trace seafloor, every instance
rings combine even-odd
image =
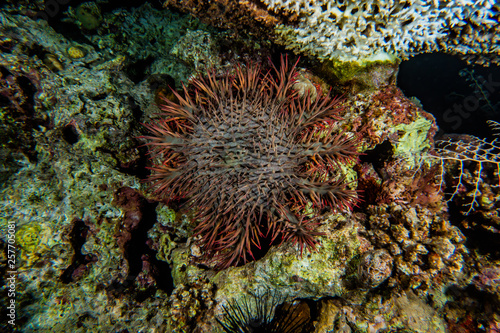
[[[202,21],[182,11],[182,0],[165,7],[158,3],[131,4],[112,1],[7,1],[0,10],[0,210],[1,332],[225,332],[258,332],[300,332],[500,332],[500,146],[494,135],[500,134],[499,122],[483,123],[483,135],[449,134],[436,124],[436,119],[416,97],[406,96],[396,83],[400,60],[395,57],[358,66],[329,62],[286,48],[268,36],[256,21],[254,30],[224,20],[223,16]],[[298,60],[298,76],[295,88],[306,101],[308,93],[340,95],[343,101],[334,130],[357,138],[359,158],[336,161],[335,172],[324,177],[342,177],[358,197],[352,209],[318,209],[307,205],[301,214],[320,220],[315,251],[285,240],[268,246],[269,237],[262,237],[262,247],[247,264],[222,269],[207,258],[207,249],[196,234],[198,222],[193,211],[207,209],[153,192],[150,179],[155,158],[145,145],[149,131],[143,124],[157,121],[162,99],[177,100],[171,89],[182,90],[182,85],[211,69],[218,78],[250,64],[259,64],[266,72],[286,54],[291,64]],[[500,77],[476,74],[464,61],[461,75],[474,90],[475,118],[498,120],[498,93]],[[466,128],[468,113],[457,112],[451,120]],[[296,19],[289,12],[283,20],[293,26]],[[242,330],[254,320],[261,329]],[[203,10],[191,12],[203,18]],[[185,5],[197,8],[190,0]]]

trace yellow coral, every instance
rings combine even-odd
[[[27,267],[31,266],[41,255],[44,252],[48,249],[43,243],[42,238],[41,226],[37,223],[33,223],[22,226],[18,229],[16,233],[16,240],[21,249],[20,259],[25,262]]]
[[[83,49],[77,46],[72,46],[67,49],[67,53],[70,58],[77,59],[85,57],[86,53]]]

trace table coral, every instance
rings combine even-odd
[[[434,0],[382,1],[374,0],[354,1],[356,0],[334,1],[326,0],[312,1],[290,0],[236,1],[228,2],[223,0],[211,2],[173,1],[165,1],[165,5],[172,4],[185,10],[213,25],[238,31],[256,31],[298,53],[306,54],[322,61],[337,72],[337,77],[342,80],[352,76],[353,72],[362,73],[375,64],[379,67],[387,67],[398,63],[398,59],[406,59],[418,54],[432,52],[444,52],[458,55],[468,61],[485,65],[498,63],[500,52],[500,27],[498,23],[500,16],[500,6],[491,0],[440,1]],[[247,19],[243,22],[237,19],[238,13]]]
[[[404,59],[419,53],[438,51],[443,51],[461,55],[481,57],[482,62],[498,62],[497,58],[500,53],[498,31],[499,7],[492,1],[487,0],[477,1],[386,1],[366,0],[361,2],[352,0],[344,1],[322,1],[306,2],[294,0],[263,0],[270,10],[296,14],[300,18],[298,23],[293,25],[282,24],[276,27],[279,39],[287,48],[313,55],[324,60],[344,61],[366,59],[374,60],[386,58],[389,53]]]

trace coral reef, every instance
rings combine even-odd
[[[350,221],[338,214],[324,216],[324,226],[320,229],[325,235],[321,237],[317,252],[307,253],[301,257],[297,257],[295,248],[290,244],[283,244],[278,247],[274,247],[261,259],[248,265],[221,271],[212,279],[219,286],[216,297],[218,303],[225,303],[232,298],[241,303],[246,293],[257,293],[261,290],[268,288],[279,293],[285,302],[295,299],[317,299],[325,297],[346,297],[356,280],[357,267],[362,254],[370,249],[370,245],[367,239],[358,234],[359,225]]]
[[[448,332],[445,322],[433,308],[424,302],[411,292],[406,292],[386,298],[379,295],[367,295],[367,300],[361,305],[354,303],[350,303],[343,300],[322,300],[320,303],[321,314],[318,320],[315,332],[319,333],[328,332],[378,332],[391,331],[414,332],[420,333],[429,332]]]
[[[206,310],[211,309],[213,305],[214,288],[213,284],[201,277],[197,277],[188,285],[178,284],[176,288],[170,297],[169,304],[171,308],[169,322],[169,332],[176,333],[184,333],[193,332],[197,327],[198,331],[209,332],[213,331],[208,324],[197,325],[207,321],[203,316],[211,316]]]
[[[357,273],[359,282],[363,285],[369,288],[375,288],[389,278],[392,273],[393,263],[393,257],[384,249],[377,249],[379,250],[365,252],[362,256],[358,265],[358,271]]]
[[[183,10],[188,11],[211,25],[236,31],[250,31],[258,35],[267,34],[290,49],[333,62],[345,62],[354,61],[364,65],[381,61],[393,61],[393,55],[403,59],[419,53],[442,51],[463,56],[465,59],[480,63],[498,63],[499,50],[498,23],[500,8],[492,1],[449,1],[445,2],[433,1],[388,1],[384,2],[369,0],[361,2],[355,1],[319,1],[309,2],[293,0],[235,1],[169,1],[165,2],[166,6],[172,5]]]
[[[26,126],[17,127],[18,135],[27,138],[22,144],[33,145],[27,157],[17,157],[18,167],[2,184],[0,227],[4,236],[8,223],[16,223],[17,306],[17,323],[24,331],[89,331],[98,327],[100,331],[139,330],[165,325],[165,315],[157,308],[164,308],[168,294],[168,274],[158,281],[158,272],[169,269],[157,260],[146,244],[149,216],[143,212],[155,209],[136,191],[142,187],[138,178],[132,175],[139,161],[135,113],[134,104],[149,108],[151,92],[142,86],[137,87],[121,72],[122,58],[97,61],[99,57],[91,45],[71,41],[58,34],[43,20],[36,21],[24,16],[2,12],[1,29],[8,52],[2,53],[2,77],[15,96],[7,95],[4,112],[15,121],[22,119]],[[78,58],[70,55],[67,51],[71,46],[83,51]],[[8,152],[18,148],[2,139],[2,148]],[[121,196],[133,206],[117,199],[117,194]],[[127,288],[135,290],[125,295],[121,292]],[[151,302],[140,305],[145,298]],[[128,251],[133,246],[136,252]]]
[[[484,1],[383,3],[354,7],[352,2],[290,2],[290,12],[267,7],[272,1],[170,1],[203,17],[203,9],[214,15],[209,22],[238,32],[210,28],[191,16],[163,9],[157,2],[117,9],[115,2],[7,1],[0,13],[0,288],[7,292],[15,282],[16,329],[25,332],[143,332],[222,333],[261,323],[271,331],[334,332],[495,332],[500,330],[500,270],[498,142],[460,135],[435,143],[436,122],[415,100],[409,99],[395,86],[399,60],[395,56],[409,56],[435,48],[450,53],[462,53],[472,61],[494,62],[498,54],[498,24],[498,4]],[[179,157],[160,164],[171,151],[163,150],[163,156],[148,156],[141,137],[149,134],[143,123],[160,124],[164,135],[157,142],[179,145],[199,133],[197,145],[184,152],[191,165],[217,155],[216,165],[204,172],[232,170],[236,178],[254,177],[230,199],[233,182],[204,184],[204,177],[186,176],[192,186],[183,190],[207,192],[180,200],[161,199],[145,184],[152,158],[159,168],[188,162]],[[202,215],[216,212],[234,209],[243,224],[262,215],[261,233],[271,221],[268,239],[261,239],[255,224],[250,224],[262,246],[276,236],[272,247],[250,245],[256,260],[221,270],[207,264],[207,237],[214,236],[215,251],[228,240],[223,233],[205,233]],[[310,38],[304,24],[331,12],[338,14],[335,26],[319,19],[314,25],[340,29],[335,40],[348,60],[384,51],[396,53],[370,62],[357,61],[339,62],[302,57],[296,66],[278,65],[282,49],[263,36],[279,27],[285,44]],[[289,178],[268,162],[261,174],[274,192],[256,181],[254,160],[245,159],[262,131],[276,140],[260,140],[264,157],[278,155]],[[481,112],[493,110],[496,102],[478,74],[463,72],[477,88]],[[373,40],[382,43],[353,56],[353,52],[371,37],[355,31],[364,24],[373,28]],[[311,227],[297,241],[303,245],[313,241],[317,251],[303,251],[290,240],[299,227]],[[340,140],[350,141],[346,157],[325,154]],[[333,202],[323,187],[332,183],[340,192],[352,194]],[[158,104],[171,114],[195,115],[200,120],[166,120]],[[0,315],[5,319],[12,298],[3,292],[0,298]],[[386,41],[376,36],[390,28],[404,33],[390,35]],[[225,108],[202,116],[225,97]],[[207,64],[214,70],[189,82]],[[295,181],[295,189],[279,187],[280,180]],[[15,248],[15,277],[11,276],[12,244]],[[0,332],[16,331],[2,320]],[[435,25],[418,25],[436,14]],[[347,34],[356,34],[352,43],[340,39]],[[316,53],[321,59],[321,45],[312,43]],[[343,95],[342,100],[329,97],[330,91]],[[315,15],[296,15],[315,8]],[[291,163],[285,151],[300,159]],[[224,112],[238,105],[238,112]],[[220,138],[221,146],[211,145]]]
[[[395,73],[400,59],[406,59],[418,54],[432,52],[443,52],[460,56],[470,62],[486,65],[499,63],[500,48],[499,31],[500,6],[493,1],[488,0],[476,1],[387,1],[383,2],[371,0],[361,1],[301,1],[297,0],[231,1],[180,1],[166,1],[165,5],[171,5],[191,13],[202,20],[214,26],[239,32],[250,32],[257,36],[265,36],[297,53],[301,53],[320,60],[326,72],[331,72],[339,81],[366,80],[368,86],[377,86],[383,81],[376,78],[387,78]]]
[[[177,82],[186,81],[195,73],[194,62],[185,62],[183,56],[179,54],[180,60],[172,52],[176,43],[196,40],[196,34],[210,34],[212,39],[216,39],[219,34],[192,17],[155,8],[147,2],[143,5],[131,9],[119,8],[110,13],[102,13],[102,24],[96,29],[83,28],[82,32],[100,52],[101,56],[108,60],[123,55],[123,66],[128,76],[135,82],[141,81],[153,74],[166,74],[170,76]],[[189,55],[208,61],[218,61],[219,57],[215,52],[197,48],[191,50]],[[94,8],[96,3],[84,3],[74,9],[69,10],[64,20],[69,23],[82,28],[81,18],[75,14],[84,4],[91,4]],[[178,52],[182,51],[187,57],[187,51],[178,48]],[[198,45],[202,40],[194,42]],[[195,37],[191,35],[195,32]]]
[[[2,164],[0,180],[7,178],[19,169],[19,163],[14,161],[22,158],[17,154],[22,153],[32,161],[36,160],[35,142],[34,138],[36,130],[48,126],[48,118],[41,111],[51,106],[53,101],[46,99],[42,92],[41,82],[51,76],[48,68],[40,68],[42,61],[32,59],[26,55],[22,45],[18,42],[15,32],[5,32],[0,39],[0,46],[1,50],[0,57],[0,153]]]
[[[74,9],[70,7],[68,13],[69,15],[75,19],[81,29],[88,31],[92,31],[98,28],[102,24],[103,19],[100,8],[97,3],[93,2],[84,2],[79,5]]]
[[[425,292],[430,288],[434,288],[437,279],[442,283],[448,283],[452,282],[463,283],[468,277],[468,272],[464,269],[465,263],[464,257],[468,252],[463,243],[465,238],[458,228],[450,224],[444,217],[432,213],[432,210],[420,207],[412,208],[392,204],[384,209],[383,206],[369,206],[367,220],[368,224],[366,232],[369,240],[378,248],[383,248],[394,257],[394,265],[391,284],[398,284],[404,287],[409,287],[419,292]]]

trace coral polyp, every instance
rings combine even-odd
[[[316,248],[319,220],[317,215],[303,213],[306,206],[319,213],[325,208],[347,210],[356,203],[357,193],[349,185],[341,171],[340,165],[356,161],[358,137],[336,130],[343,101],[326,95],[319,96],[313,100],[308,96],[300,97],[292,87],[297,76],[296,63],[290,66],[285,58],[277,69],[274,65],[270,71],[263,71],[259,65],[253,64],[236,68],[233,75],[218,76],[210,70],[206,76],[195,79],[180,93],[174,92],[178,102],[164,100],[162,118],[146,126],[152,134],[147,137],[154,165],[150,179],[157,195],[168,202],[187,198],[187,206],[194,209],[197,222],[196,232],[206,258],[213,258],[218,269],[247,262],[253,255],[252,250],[260,248],[262,238],[267,237],[273,242],[280,238],[298,244],[302,253],[303,247]]]

